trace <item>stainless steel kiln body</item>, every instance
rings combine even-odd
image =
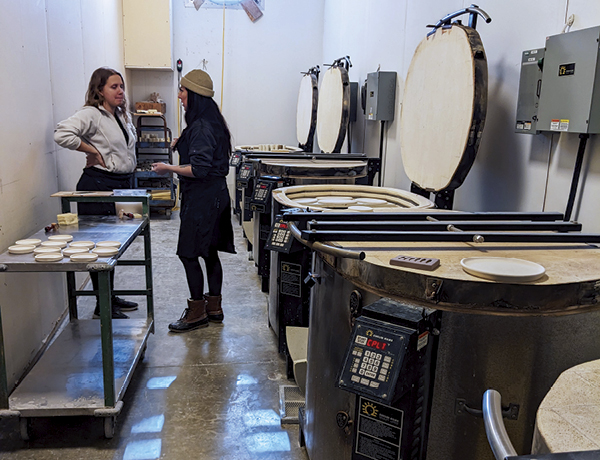
[[[485,433],[483,419],[467,413],[463,405],[480,410],[483,393],[490,388],[498,390],[503,398],[503,405],[519,404],[518,419],[504,421],[510,438],[519,453],[530,453],[536,411],[543,398],[561,372],[579,363],[600,358],[600,342],[597,335],[600,324],[600,311],[588,310],[578,314],[537,316],[524,314],[520,311],[502,315],[479,311],[470,304],[471,311],[443,311],[434,387],[427,456],[427,460],[494,460]],[[375,282],[364,272],[356,272],[357,277],[348,276],[349,271],[334,268],[348,263],[360,264],[317,253],[313,263],[313,273],[320,275],[320,282],[313,287],[311,295],[306,394],[306,411],[303,434],[310,460],[352,459],[352,434],[347,434],[335,424],[338,411],[354,414],[356,396],[333,386],[340,368],[351,331],[350,295],[354,290],[362,294],[362,306],[393,293],[392,297],[402,301],[401,292],[406,281],[400,271],[398,279],[383,276]],[[434,303],[422,304],[436,309]],[[505,290],[514,286],[506,285]]]

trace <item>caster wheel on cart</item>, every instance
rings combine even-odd
[[[172,211],[171,209],[167,209],[166,208],[165,213],[166,218],[170,219],[172,215]]]
[[[30,439],[31,437],[31,419],[29,418],[22,418],[24,417],[20,418],[20,433],[22,440],[26,441]]]
[[[114,416],[104,417],[104,432],[105,438],[110,439],[114,438],[115,425],[116,417]]]

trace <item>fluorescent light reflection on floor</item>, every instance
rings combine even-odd
[[[279,416],[274,410],[271,409],[267,410],[261,410],[251,411],[245,414],[244,415],[244,425],[248,427],[271,426],[280,426],[281,421]]]
[[[157,433],[161,432],[164,424],[165,418],[163,414],[151,417],[143,419],[138,423],[133,426],[131,432],[134,433]]]
[[[257,384],[258,380],[255,378],[245,374],[241,374],[239,375],[238,375],[236,384],[239,385],[248,385]]]
[[[137,441],[128,443],[124,453],[123,460],[152,460],[160,458],[161,452],[161,439],[150,439],[152,440]]]
[[[247,437],[246,440],[249,451],[255,453],[276,452],[291,451],[291,446],[287,432],[276,432],[278,433],[261,432]]]
[[[149,379],[147,383],[147,389],[167,389],[176,378],[176,376],[166,376],[164,377],[154,377]]]

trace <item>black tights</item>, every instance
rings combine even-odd
[[[199,300],[203,298],[204,292],[204,278],[201,266],[198,258],[190,258],[179,256],[184,267],[192,301],[193,300]],[[215,296],[221,295],[222,282],[223,278],[223,273],[221,263],[219,259],[217,249],[209,249],[209,256],[203,258],[206,266],[208,287],[208,295]]]

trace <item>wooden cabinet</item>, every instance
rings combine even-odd
[[[123,26],[125,68],[156,69],[173,70],[172,17],[172,0],[123,0]]]

